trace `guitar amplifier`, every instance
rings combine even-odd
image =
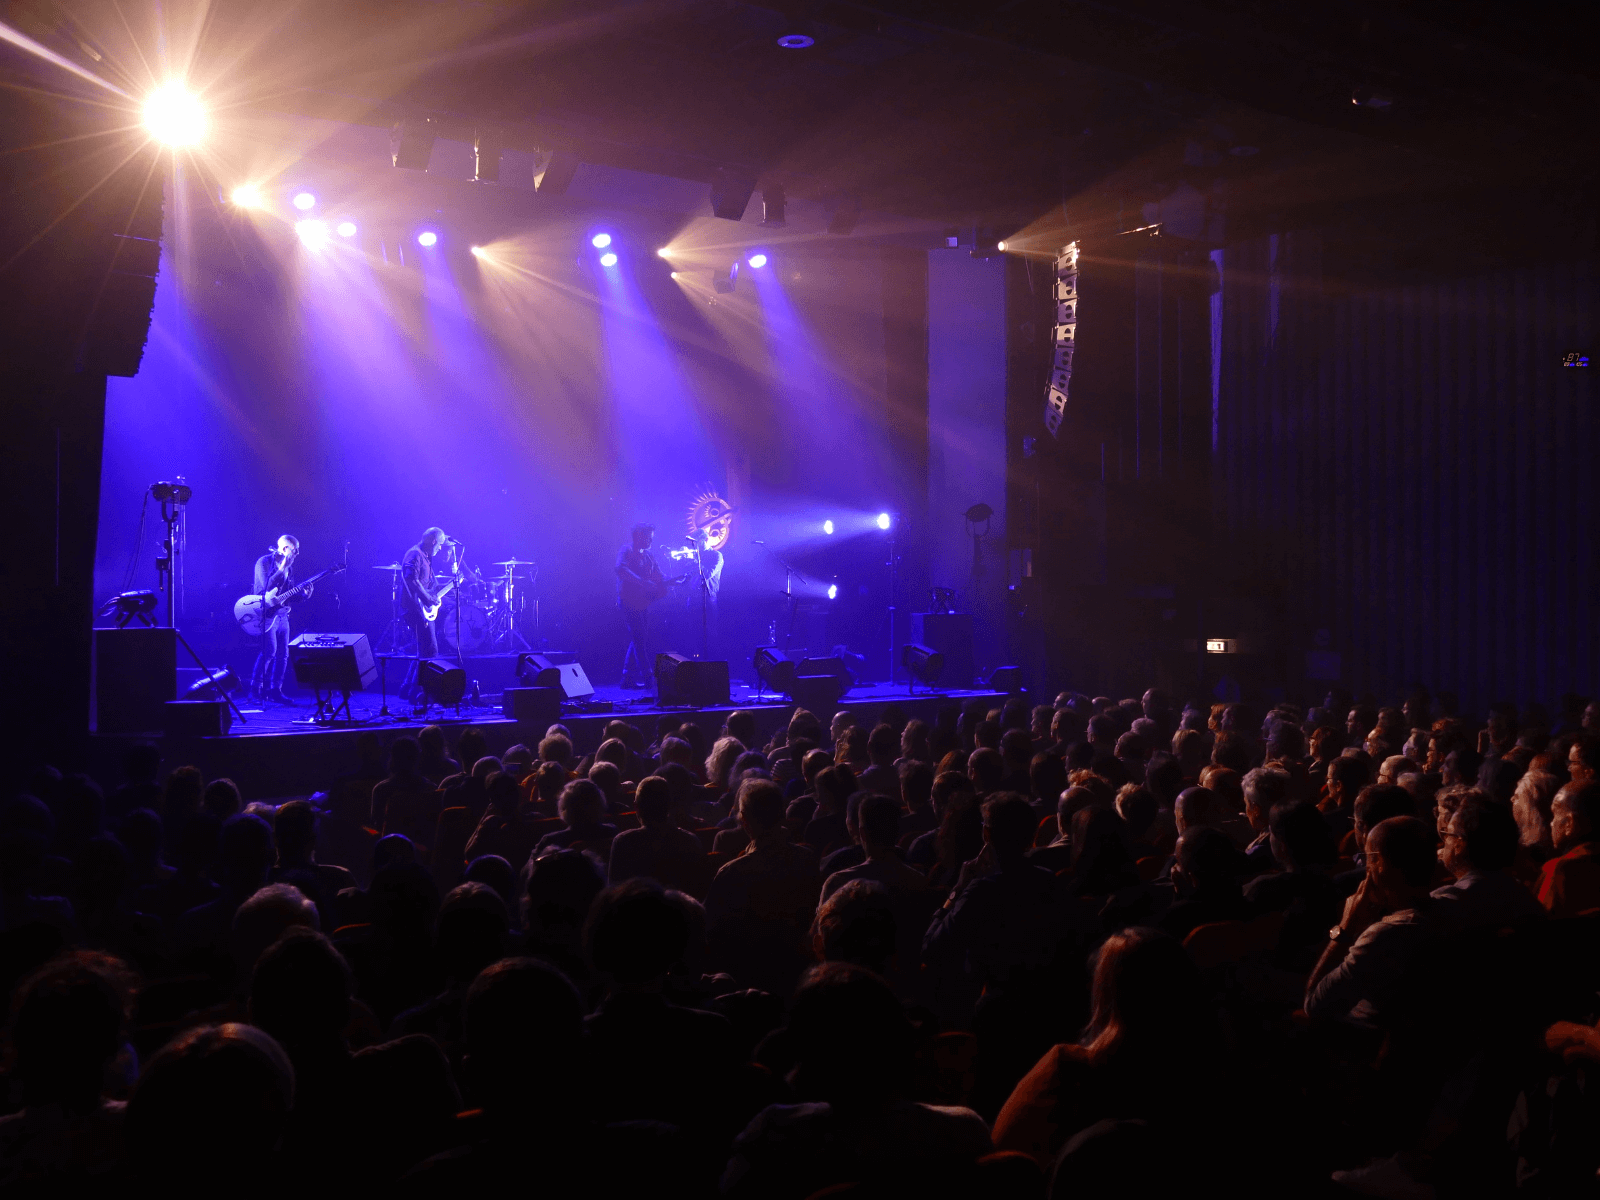
[[[368,686],[378,678],[378,669],[366,634],[306,633],[292,639],[289,648],[289,656],[297,681],[308,687],[346,692],[359,690]]]
[[[580,663],[574,662],[556,663],[544,654],[523,654],[519,660],[517,672],[518,679],[527,687],[540,688],[559,688],[566,700],[582,700],[593,696],[594,689]]]

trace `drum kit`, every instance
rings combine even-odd
[[[463,568],[463,581],[445,598],[434,627],[442,650],[469,654],[529,651],[533,646],[520,632],[531,621],[536,640],[539,622],[539,603],[535,590],[539,569],[534,561],[514,558],[492,564],[499,572],[484,576],[468,566]],[[414,653],[414,637],[400,615],[401,563],[375,565],[373,569],[391,572],[391,598],[394,617],[380,642],[379,653],[395,654]]]

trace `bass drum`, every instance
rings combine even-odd
[[[490,629],[489,616],[482,606],[469,600],[458,601],[456,593],[446,597],[434,627],[440,647],[453,653],[457,651],[457,613],[459,605],[460,652],[468,654],[478,653],[488,645]]]

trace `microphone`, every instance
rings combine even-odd
[[[684,539],[685,544],[691,546],[697,545],[696,540],[692,535],[686,535]]]
[[[767,543],[763,540],[757,539],[752,539],[751,544],[760,545],[764,545]]]

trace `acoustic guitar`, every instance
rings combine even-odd
[[[235,619],[243,631],[250,636],[261,636],[270,625],[279,610],[298,599],[316,583],[322,579],[347,569],[341,564],[329,568],[288,589],[269,589],[266,593],[241,596],[236,602],[233,611]]]

